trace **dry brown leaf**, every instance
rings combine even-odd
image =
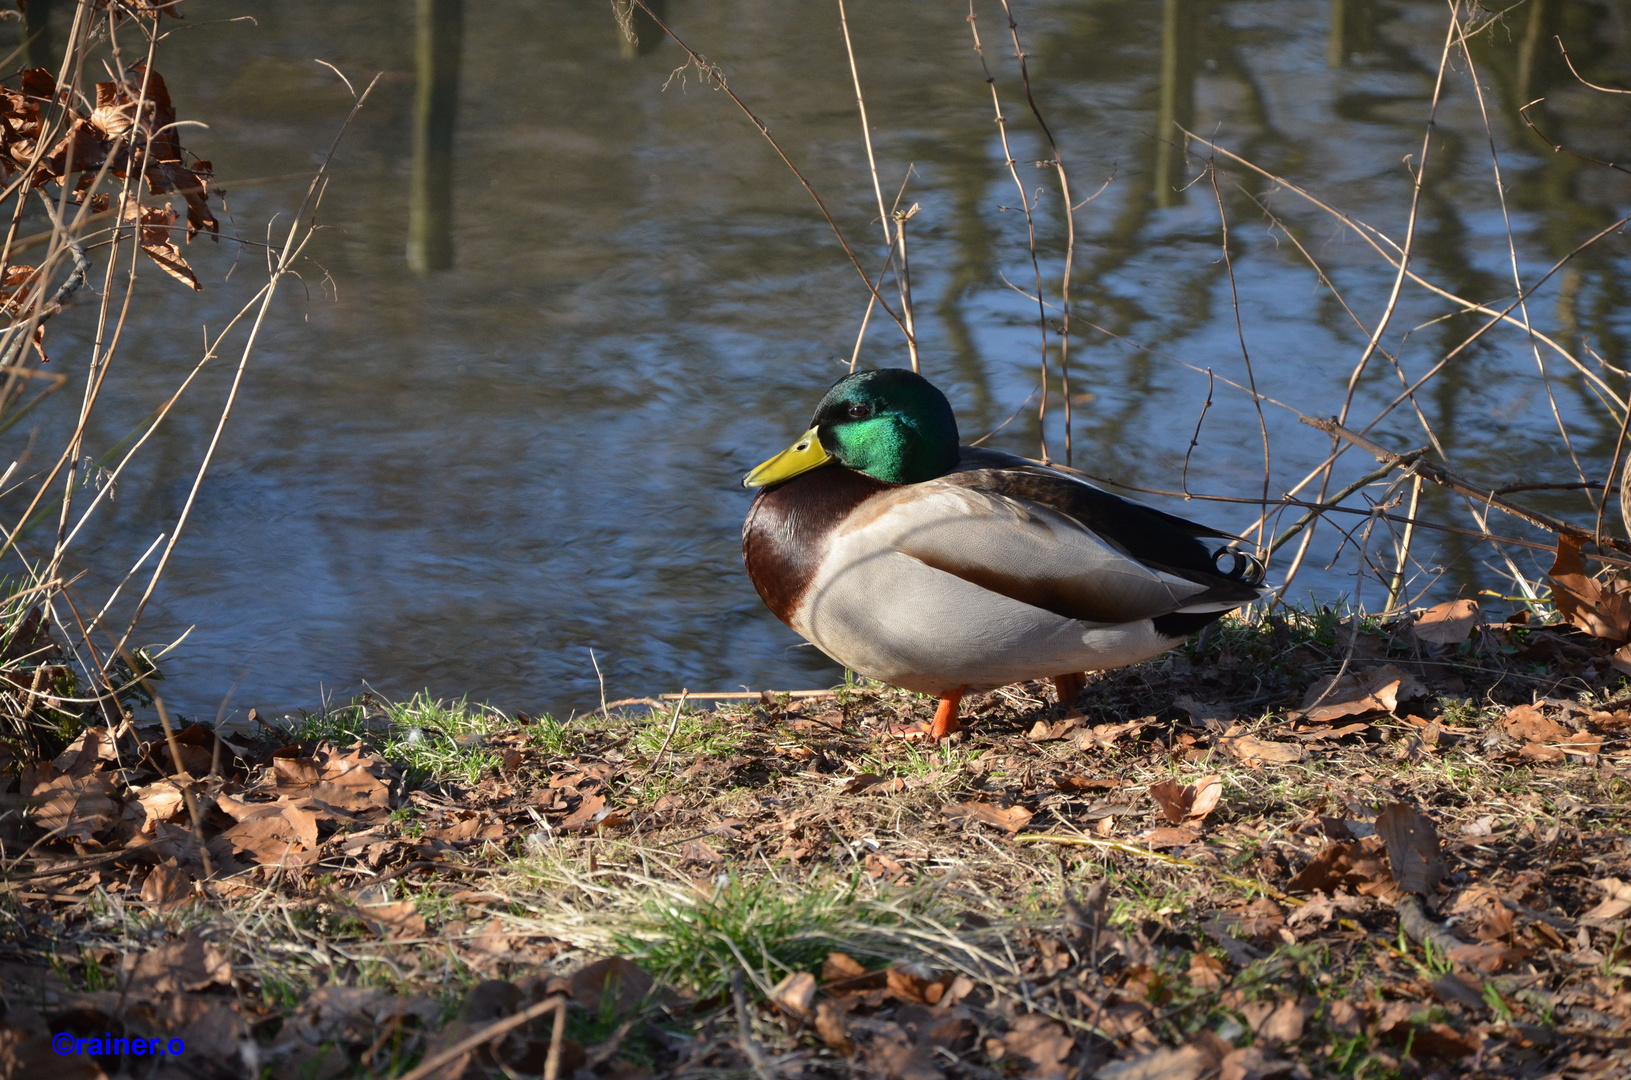
[[[596,794],[583,795],[578,807],[561,824],[562,828],[571,831],[582,830],[594,824],[595,817],[605,806],[606,800],[604,796]]]
[[[1395,665],[1389,664],[1355,673],[1327,676],[1315,682],[1306,693],[1302,709],[1290,715],[1295,719],[1323,722],[1347,716],[1378,712],[1395,712],[1399,702],[1424,695],[1427,690],[1410,674],[1402,671]]]
[[[1073,744],[1078,749],[1086,749],[1110,747],[1122,736],[1139,732],[1155,720],[1153,716],[1136,719],[1122,724],[1106,724],[1096,725],[1084,731],[1079,731],[1074,735]]]
[[[167,778],[139,788],[132,789],[143,818],[140,831],[147,835],[155,835],[159,823],[178,820],[185,811],[185,796],[177,784]]]
[[[1264,762],[1285,764],[1303,761],[1308,755],[1308,751],[1300,745],[1259,739],[1249,735],[1234,737],[1219,737],[1216,744],[1227,753],[1249,766],[1255,766]]]
[[[1197,829],[1186,827],[1158,827],[1141,834],[1141,838],[1148,847],[1155,850],[1186,846],[1199,840],[1201,835]]]
[[[1302,1036],[1306,1017],[1304,1011],[1296,1001],[1288,999],[1282,1001],[1255,1029],[1257,1036],[1270,1044],[1277,1045],[1295,1044]]]
[[[119,757],[112,733],[107,727],[94,727],[83,730],[66,749],[53,760],[53,765],[64,774],[86,775],[93,771],[98,762],[117,764]]]
[[[1617,650],[1610,659],[1610,664],[1614,669],[1626,674],[1631,674],[1631,643]]]
[[[22,785],[22,792],[32,805],[25,816],[36,826],[54,834],[57,839],[90,842],[110,828],[117,819],[120,807],[111,797],[113,786],[111,779],[101,771],[80,775],[55,775],[55,768],[46,764],[41,771],[42,779]]]
[[[1293,1061],[1271,1057],[1263,1047],[1255,1044],[1251,1047],[1231,1049],[1221,1063],[1218,1080],[1262,1080],[1294,1072],[1298,1065]]]
[[[1384,854],[1384,846],[1380,837],[1370,836],[1354,842],[1329,844],[1285,886],[1287,893],[1309,893],[1317,891],[1334,897],[1339,890],[1386,899],[1394,898],[1398,891]]]
[[[1601,752],[1603,737],[1587,732],[1575,732],[1566,737],[1561,743],[1552,744],[1568,755],[1590,756]]]
[[[1094,778],[1079,774],[1055,776],[1054,783],[1057,790],[1067,793],[1104,790],[1115,790],[1126,785],[1126,781],[1114,778]]]
[[[55,1080],[107,1080],[107,1076],[94,1057],[83,1055],[62,1056],[53,1048],[50,1038],[44,1034],[31,1034],[22,1028],[0,1021],[0,1076],[10,1080],[47,1076]]]
[[[1000,1037],[1007,1053],[1027,1062],[1029,1076],[1040,1078],[1072,1075],[1075,1070],[1067,1070],[1066,1065],[1074,1046],[1074,1040],[1058,1022],[1042,1014],[1028,1013],[1015,1019],[1010,1029]]]
[[[1225,969],[1222,961],[1208,953],[1198,951],[1192,955],[1188,970],[1188,979],[1193,986],[1203,989],[1215,989],[1223,985],[1225,978]]]
[[[888,994],[903,1003],[934,1004],[944,991],[944,986],[936,980],[899,965],[892,965],[885,973]]]
[[[1507,735],[1525,742],[1545,742],[1566,737],[1570,729],[1544,715],[1540,709],[1531,705],[1519,705],[1511,708],[1501,722],[1501,727]]]
[[[202,290],[202,284],[175,242],[173,232],[178,218],[174,208],[167,203],[156,207],[143,207],[133,200],[127,204],[124,214],[126,224],[139,226],[139,245],[141,250],[169,275],[196,291]]]
[[[1210,775],[1201,778],[1192,784],[1180,786],[1176,781],[1169,779],[1151,787],[1149,791],[1170,823],[1176,825],[1188,821],[1198,822],[1209,814],[1217,805],[1222,795],[1222,783],[1218,776]]]
[[[821,975],[822,984],[826,984],[863,978],[870,975],[876,975],[878,986],[884,985],[884,972],[871,973],[861,964],[846,954],[830,951],[823,963]]]
[[[335,811],[353,813],[390,809],[389,786],[375,773],[383,773],[386,767],[383,759],[363,749],[360,743],[342,752],[325,743],[319,745],[311,756],[273,755],[272,766],[277,793],[291,799],[312,799]]]
[[[815,1027],[818,1035],[828,1047],[837,1053],[846,1057],[853,1053],[854,1047],[848,1036],[848,1022],[843,1012],[831,1001],[824,1000],[817,1005],[815,1016]]]
[[[1521,748],[1519,752],[1520,756],[1532,760],[1544,763],[1557,763],[1565,760],[1566,756],[1562,750],[1542,743],[1530,743]]]
[[[187,900],[191,894],[192,876],[173,859],[168,859],[154,866],[143,882],[140,895],[143,902],[161,909],[173,907]]]
[[[1186,1046],[1160,1049],[1125,1060],[1112,1062],[1100,1067],[1095,1074],[1096,1080],[1198,1080],[1209,1068],[1208,1056],[1196,1046]]]
[[[1402,890],[1426,897],[1433,895],[1437,884],[1444,879],[1446,871],[1435,824],[1423,814],[1403,803],[1393,803],[1386,806],[1376,821],[1377,834],[1385,845],[1393,879]]]
[[[1631,886],[1618,878],[1611,877],[1592,882],[1593,887],[1604,893],[1606,898],[1595,907],[1581,915],[1581,921],[1596,924],[1601,924],[1621,917],[1631,910]]]
[[[249,854],[258,864],[291,867],[306,866],[317,858],[318,836],[317,819],[311,811],[282,800],[272,803],[245,803],[230,796],[222,795],[217,797],[217,805],[238,822],[222,833],[220,839],[229,843],[235,852]]]
[[[1066,738],[1084,723],[1080,717],[1073,717],[1051,723],[1039,719],[1029,731],[1027,736],[1030,740],[1038,742],[1055,741]]]
[[[935,1063],[932,1047],[919,1044],[898,1024],[891,1021],[875,1021],[868,1026],[869,1039],[857,1049],[856,1056],[864,1073],[896,1080],[944,1080],[945,1074]]]
[[[1328,925],[1332,919],[1362,911],[1370,905],[1369,899],[1342,892],[1331,894],[1316,895],[1289,915],[1286,921],[1288,926],[1318,920],[1320,926]]]
[[[1558,612],[1569,622],[1595,637],[1616,642],[1626,642],[1631,635],[1631,582],[1616,577],[1602,583],[1587,574],[1581,553],[1583,542],[1577,538],[1559,534],[1554,563],[1549,573],[1553,583],[1553,602]]]
[[[128,954],[122,960],[123,976],[131,993],[149,995],[199,991],[214,985],[231,986],[233,982],[232,966],[215,945],[202,939],[193,932],[186,937],[164,943],[140,955]]]
[[[1001,807],[987,802],[971,801],[944,806],[943,811],[949,818],[978,821],[998,827],[1011,834],[1016,833],[1031,821],[1033,813],[1022,806]]]
[[[249,1037],[248,1025],[245,1019],[227,1005],[204,998],[185,996],[173,996],[165,999],[159,1013],[169,1036],[180,1039],[190,1058],[214,1061],[224,1061],[238,1058],[240,1045]]]
[[[1393,1002],[1393,1006],[1405,1006],[1400,1015],[1388,1015],[1378,1020],[1377,1034],[1400,1047],[1409,1046],[1410,1057],[1454,1061],[1459,1060],[1477,1052],[1482,1043],[1475,1032],[1459,1032],[1443,1023],[1416,1025],[1409,1020],[1409,1002]]]
[[[721,865],[726,861],[723,855],[716,850],[704,840],[694,839],[685,843],[680,850],[680,857],[687,861],[701,863],[707,865]]]
[[[816,978],[808,972],[796,972],[787,976],[771,990],[769,998],[783,1012],[800,1019],[808,1019],[811,1014],[811,1008],[817,988]]]
[[[634,962],[622,957],[613,956],[596,961],[579,970],[571,979],[571,993],[574,1000],[592,1015],[603,1015],[609,1003],[604,1000],[611,995],[615,1000],[615,1014],[622,1015],[632,1013],[651,993],[655,984],[653,977]]]
[[[1480,610],[1475,600],[1463,599],[1440,603],[1420,613],[1410,628],[1420,642],[1452,645],[1463,642],[1479,622]]]
[[[388,939],[395,940],[424,938],[427,928],[425,920],[411,900],[404,900],[390,903],[365,905],[358,909],[363,919],[374,924]]]
[[[848,781],[840,791],[841,794],[857,794],[882,781],[885,777],[876,773],[866,772],[857,775]]]

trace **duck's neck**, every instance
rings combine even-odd
[[[756,497],[743,527],[743,554],[747,571],[766,606],[784,622],[792,626],[792,617],[812,583],[832,533],[850,512],[874,495],[891,487],[886,483],[831,463],[778,486],[764,489]]]

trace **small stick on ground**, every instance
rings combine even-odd
[[[470,1050],[495,1039],[551,1010],[557,1010],[556,1037],[552,1042],[544,1076],[549,1079],[558,1074],[560,1033],[563,1027],[566,1003],[566,996],[551,996],[512,1015],[495,1021],[443,1051],[427,1059],[414,1069],[402,1076],[398,1080],[421,1080],[433,1074],[443,1066]]]
[[[763,1050],[752,1034],[746,1005],[742,972],[738,970],[732,976],[732,994],[738,1025],[739,1040],[742,1052],[749,1060],[759,1080],[773,1080],[773,1076],[766,1063]]]
[[[560,1061],[565,1029],[567,997],[562,996],[556,1009],[550,1045],[546,1058],[543,1080],[556,1080],[559,1075]]]
[[[689,695],[689,690],[683,690],[676,702],[673,714],[663,743],[651,764],[642,775],[642,779],[650,774],[657,768],[666,752],[677,729],[678,720]]]
[[[1384,614],[1397,610],[1409,558],[1422,483],[1422,478],[1418,473],[1413,480],[1411,497],[1407,516],[1409,520],[1405,526],[1399,547],[1397,564],[1391,580]]]

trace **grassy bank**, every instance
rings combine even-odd
[[[817,699],[762,698],[711,709],[657,702],[557,721],[444,702],[366,700],[217,742],[209,730],[94,732],[47,766],[8,770],[0,914],[5,1061],[48,1063],[53,1032],[171,1034],[185,1041],[184,1075],[400,1076],[505,1016],[538,1014],[435,1070],[435,1076],[542,1074],[553,1043],[558,1075],[955,1076],[1612,1076],[1630,1069],[1630,875],[1631,688],[1598,642],[1563,627],[1468,624],[1462,641],[1427,626],[1295,613],[1221,628],[1204,646],[1093,680],[1078,708],[1062,709],[1040,686],[1018,686],[970,699],[968,730],[936,748],[886,734],[932,714],[931,699],[862,684]],[[104,1055],[99,1067],[143,1076],[152,1063]],[[550,1009],[561,994],[571,1003],[558,1041]]]

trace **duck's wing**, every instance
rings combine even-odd
[[[1175,613],[1198,613],[1226,611],[1256,598],[1260,592],[1251,584],[1216,573],[1201,542],[1177,533],[1200,550],[1205,569],[1169,568],[1145,561],[1081,521],[1042,500],[1027,496],[1015,477],[986,475],[971,469],[891,491],[854,528],[864,532],[878,530],[863,546],[886,546],[986,590],[1063,617],[1100,625],[1132,623]]]
[[[1194,575],[1260,585],[1266,570],[1258,561],[1241,553],[1231,572],[1220,572],[1215,565],[1219,548],[1201,542],[1207,539],[1238,541],[1239,537],[1102,490],[1078,476],[1007,453],[980,448],[962,447],[959,467],[945,479],[1049,507],[1072,518],[1139,561],[1187,576]]]

